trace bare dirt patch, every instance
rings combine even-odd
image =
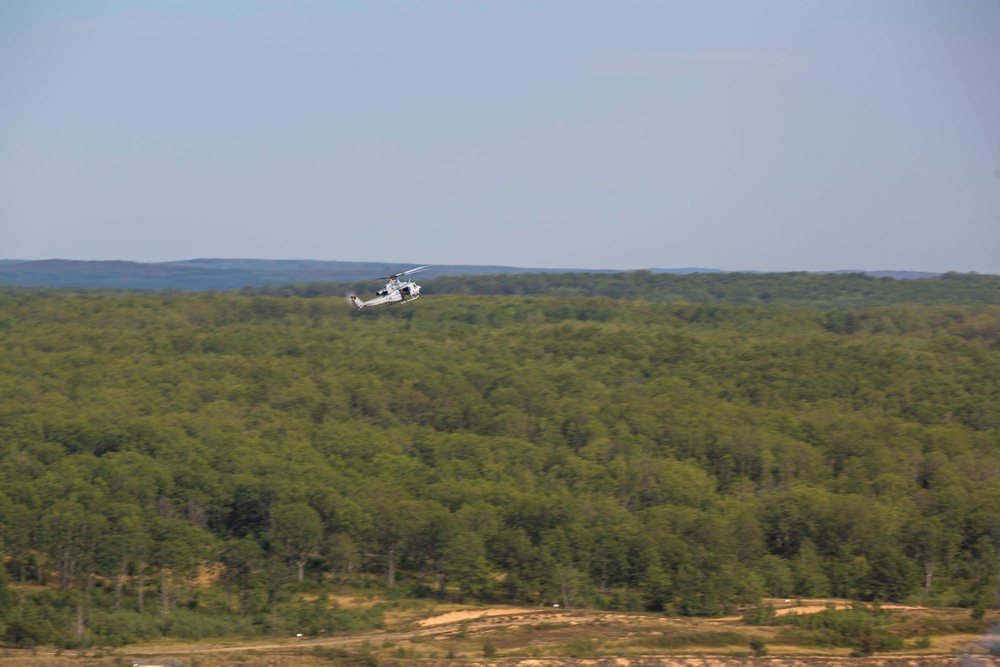
[[[508,607],[510,608],[494,608],[471,610],[457,610],[417,621],[416,625],[423,627],[431,627],[473,621],[498,616],[508,616],[540,613],[548,610],[542,609]]]
[[[774,606],[776,616],[782,616],[790,614],[810,614],[817,613],[831,609],[851,609],[853,602],[845,599],[831,598],[813,598],[797,600],[768,599],[764,601]],[[884,603],[880,606],[885,609],[919,611],[927,608],[917,606],[888,603]]]

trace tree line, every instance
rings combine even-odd
[[[950,272],[933,278],[905,279],[872,276],[861,273],[821,274],[803,272],[781,273],[715,273],[669,274],[636,271],[615,273],[532,273],[473,276],[451,276],[422,281],[423,294],[506,295],[531,296],[596,296],[618,299],[759,306],[792,306],[826,310],[846,310],[909,304],[934,305],[1000,305],[1000,276]],[[244,288],[240,293],[246,295],[296,296],[310,298],[370,292],[374,283],[311,283],[305,284]]]

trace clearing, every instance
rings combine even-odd
[[[740,617],[713,619],[673,618],[658,614],[534,607],[434,605],[416,601],[411,608],[391,613],[383,630],[328,637],[310,637],[263,641],[207,641],[196,643],[164,643],[133,645],[111,651],[8,650],[0,653],[0,667],[39,667],[132,665],[131,659],[179,660],[184,667],[328,667],[334,665],[380,665],[549,667],[575,665],[595,667],[729,667],[752,664],[761,667],[844,667],[848,665],[888,667],[928,667],[935,664],[962,667],[1000,667],[1000,614],[991,611],[984,619],[972,619],[968,609],[883,605],[888,630],[903,639],[901,649],[864,658],[851,657],[851,646],[825,644],[799,627],[785,623],[758,626],[745,624]],[[828,609],[850,607],[849,601],[828,599],[769,600],[778,615],[819,613]],[[752,646],[766,648],[767,656],[753,657]]]

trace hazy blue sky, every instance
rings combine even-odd
[[[152,261],[209,257],[294,258],[620,269],[695,266],[740,270],[917,269],[1000,273],[1000,0],[642,2],[391,2],[113,2],[6,0],[0,4],[0,258],[122,259]]]

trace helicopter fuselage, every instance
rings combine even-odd
[[[411,281],[402,282],[398,280],[393,279],[382,289],[377,292],[375,298],[367,301],[363,301],[356,296],[352,296],[351,300],[359,309],[368,306],[397,303],[414,300],[419,297],[420,290],[420,286]]]

